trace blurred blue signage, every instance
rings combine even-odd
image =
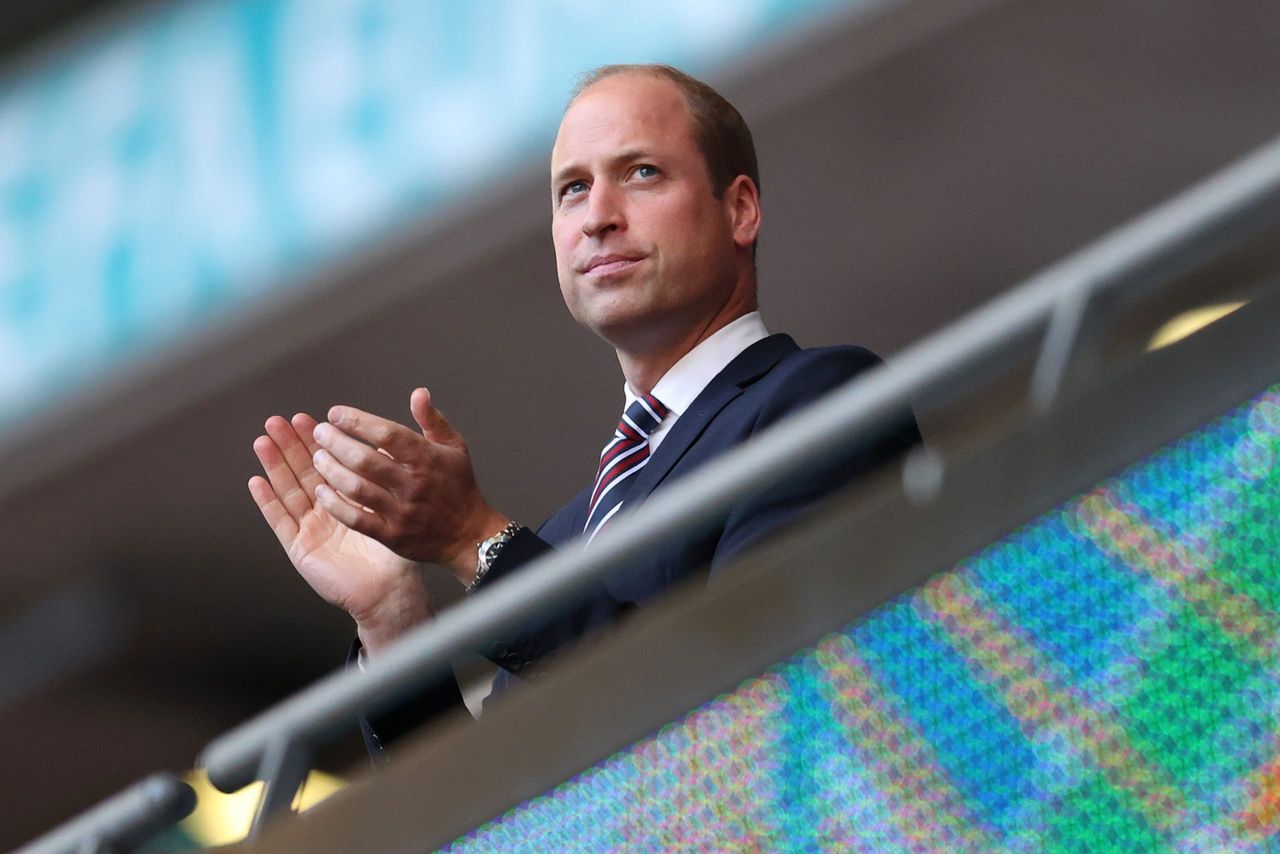
[[[14,421],[227,311],[407,222],[500,181],[503,171],[543,156],[574,77],[585,69],[608,62],[666,61],[702,74],[848,0],[649,0],[643,3],[407,0],[197,0],[147,9],[61,44],[0,79],[0,425]]]

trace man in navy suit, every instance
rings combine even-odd
[[[551,157],[552,228],[562,295],[574,319],[614,346],[624,377],[627,404],[643,399],[654,422],[638,433],[621,424],[618,438],[642,463],[602,477],[534,532],[489,505],[477,488],[467,446],[433,405],[427,389],[414,390],[409,405],[421,432],[347,406],[333,407],[322,425],[305,415],[270,419],[254,446],[267,475],[250,480],[251,493],[297,569],[322,597],[353,615],[365,654],[370,655],[431,616],[420,561],[446,566],[469,591],[495,582],[537,555],[593,530],[620,503],[632,504],[818,397],[879,361],[866,350],[850,347],[801,350],[788,336],[768,335],[757,309],[755,244],[761,221],[758,171],[750,133],[738,112],[710,87],[666,66],[610,66],[589,74],[566,110]],[[913,419],[905,412],[901,424],[846,454],[800,486],[745,502],[714,532],[661,549],[647,564],[611,581],[571,614],[495,644],[492,657],[509,672],[523,671],[560,644],[622,613],[683,577],[718,570],[733,553],[786,523],[815,500],[919,440]]]

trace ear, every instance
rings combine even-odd
[[[735,242],[740,248],[747,249],[755,242],[760,228],[761,212],[758,188],[750,177],[739,174],[726,189],[723,196],[724,209]]]

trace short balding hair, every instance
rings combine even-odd
[[[749,176],[759,192],[760,180],[754,143],[750,130],[737,109],[712,87],[671,66],[662,64],[615,64],[602,66],[587,72],[580,77],[571,95],[570,106],[589,87],[608,78],[630,74],[644,74],[669,80],[681,91],[693,123],[696,142],[703,156],[715,196],[720,199],[728,186],[740,175]]]

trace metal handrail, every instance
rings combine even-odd
[[[931,336],[665,490],[663,499],[636,506],[597,539],[589,551],[573,546],[543,558],[407,635],[362,671],[335,672],[208,744],[199,760],[216,786],[229,792],[261,777],[269,789],[257,827],[272,810],[283,809],[305,773],[314,747],[348,728],[355,716],[384,707],[428,678],[444,673],[454,658],[517,626],[561,607],[590,585],[622,569],[661,542],[688,535],[720,518],[746,495],[761,493],[802,477],[826,458],[883,426],[906,406],[948,399],[950,389],[1001,374],[1018,354],[1039,353],[1031,392],[1039,405],[1048,405],[1060,387],[1084,315],[1102,294],[1124,289],[1127,296],[1155,290],[1280,221],[1280,140],[1276,140]]]
[[[169,773],[158,773],[144,779],[19,849],[17,854],[93,854],[100,852],[132,850],[134,846],[148,839],[152,833],[170,826],[190,814],[196,804],[196,795],[190,786]]]

